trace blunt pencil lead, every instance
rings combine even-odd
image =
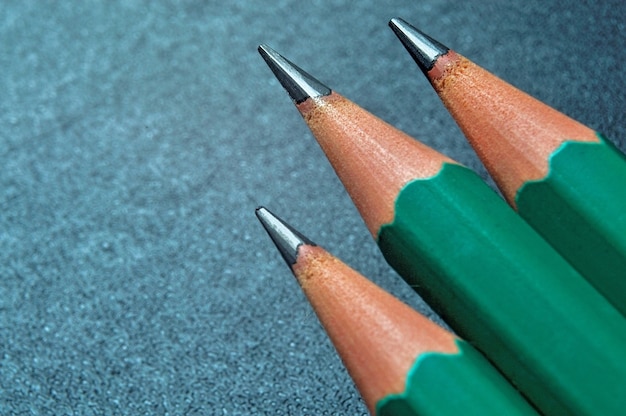
[[[296,230],[289,226],[263,207],[259,207],[254,211],[257,217],[276,246],[286,263],[291,266],[296,262],[298,247],[303,244],[315,246],[315,244]]]
[[[258,47],[258,51],[283,87],[296,104],[303,102],[308,98],[312,98],[329,95],[331,90],[319,81],[266,45],[263,44]]]
[[[445,55],[450,49],[409,24],[401,18],[394,18],[390,20],[389,25],[407,50],[424,73],[430,71],[440,55]]]
[[[290,226],[264,208],[259,208],[256,212],[264,227],[278,232],[277,236],[270,235],[283,255],[281,247],[288,246],[295,255],[295,261],[289,265],[372,414],[389,416],[394,415],[474,415],[478,416],[525,415],[537,415],[534,410],[485,358],[470,345],[392,296],[322,248],[312,245]]]
[[[567,261],[518,215],[474,172],[402,132],[333,91],[329,95],[307,99],[296,106],[346,189],[387,261],[458,334],[478,348],[545,414],[619,414],[626,405],[622,382],[626,379],[626,320]]]
[[[452,50],[437,57],[432,67],[424,73],[511,206],[530,224],[600,292],[626,317],[626,191],[626,157],[601,134],[522,91]],[[422,48],[419,43],[411,42],[412,38],[399,36],[402,42],[415,58],[413,50]],[[417,29],[404,22],[402,26],[402,33],[418,33]]]

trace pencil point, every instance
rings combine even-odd
[[[303,244],[315,246],[313,242],[265,208],[259,207],[254,211],[257,217],[276,246],[283,258],[290,267],[296,263],[298,250],[299,246]]]
[[[294,64],[266,45],[263,44],[258,47],[259,52],[281,84],[295,103],[298,104],[304,101],[308,98],[312,98],[329,95],[332,90],[326,86],[309,74]]]
[[[394,18],[390,20],[389,25],[399,39],[420,68],[425,74],[432,69],[439,56],[444,55],[449,51],[449,48],[420,31],[402,19],[398,18]]]

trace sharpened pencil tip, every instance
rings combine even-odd
[[[290,267],[296,263],[298,250],[299,246],[303,244],[315,246],[313,242],[265,208],[261,206],[254,211],[257,217],[276,246],[283,258]]]
[[[288,93],[294,102],[298,104],[309,98],[313,98],[328,95],[333,91],[309,74],[294,64],[266,45],[262,44],[257,49],[278,80]]]
[[[449,51],[449,48],[420,31],[402,19],[398,18],[394,18],[390,20],[389,25],[399,39],[420,68],[425,74],[433,67],[439,56],[444,55]]]

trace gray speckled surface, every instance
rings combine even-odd
[[[508,81],[605,134],[626,150],[626,40],[626,7],[622,1],[549,2],[536,0],[506,2],[400,1],[377,2],[295,1],[178,2],[114,1],[67,2],[7,1],[0,12],[0,375],[0,414],[111,415],[363,414],[365,408],[305,298],[254,216],[254,207],[263,204],[395,295],[428,314],[427,308],[387,266],[337,178],[293,106],[255,49],[264,42],[345,96],[430,145],[487,175],[438,99],[386,24],[390,17],[400,16]]]

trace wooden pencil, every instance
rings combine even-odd
[[[535,411],[484,357],[470,345],[434,323],[385,291],[311,241],[265,208],[261,207],[256,210],[256,214],[300,284],[362,396],[370,412],[377,415],[537,415]]]
[[[318,82],[310,83],[312,77],[266,46],[261,46],[259,51],[295,103],[349,193],[388,262],[446,321],[461,336],[478,348],[545,414],[617,414],[626,407],[623,383],[626,378],[626,320],[588,282],[473,172],[394,128]]]
[[[626,157],[600,134],[514,87],[424,34],[401,19],[393,19],[389,24],[427,77],[494,179],[507,201],[546,239],[569,261],[617,308],[626,316]]]

